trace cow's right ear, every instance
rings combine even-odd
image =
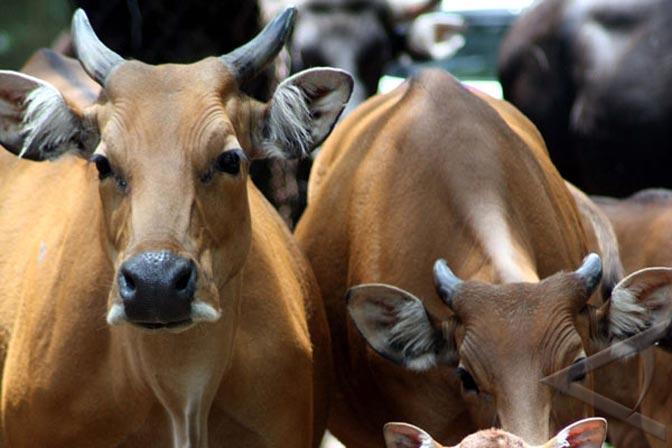
[[[81,111],[69,105],[59,91],[49,83],[18,72],[0,70],[0,144],[13,153],[21,157],[38,161],[55,158],[67,152],[83,154],[93,152],[98,141],[98,136],[94,126],[86,122]]]
[[[418,427],[405,423],[390,422],[392,423],[386,423],[383,430],[386,448],[443,448],[438,443],[434,441],[430,435]]]
[[[654,267],[639,270],[627,276],[616,285],[612,291],[611,298],[602,305],[597,314],[598,332],[598,337],[607,336],[608,340],[621,340],[635,335],[655,325],[665,323],[669,324],[672,314],[672,268],[666,267]]]
[[[607,423],[605,419],[601,418],[588,418],[574,423],[565,428],[561,431],[552,439],[542,446],[544,448],[601,448],[606,438],[607,432]]]
[[[333,68],[318,67],[302,71],[281,82],[267,106],[257,128],[252,130],[253,154],[248,154],[255,158],[276,157],[289,159],[304,157],[324,141],[331,132],[349,100],[353,89],[353,80],[350,74],[342,70]]]
[[[416,371],[424,371],[437,364],[454,364],[458,361],[454,341],[454,333],[455,325],[445,324],[443,331],[435,327],[430,320],[422,303],[419,299],[408,292],[389,285],[379,284],[365,284],[351,288],[346,295],[349,313],[359,331],[373,349],[382,356],[396,363]]]

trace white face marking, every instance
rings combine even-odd
[[[513,240],[511,230],[505,219],[506,213],[504,208],[501,204],[500,199],[493,195],[486,194],[480,200],[472,202],[469,212],[469,217],[479,238],[483,243],[483,248],[492,261],[503,283],[520,281],[535,282],[539,280],[533,263],[524,255],[524,250]]]
[[[211,305],[197,301],[192,304],[192,322],[178,327],[161,328],[155,330],[138,328],[144,332],[152,333],[162,331],[167,331],[173,333],[179,333],[191,328],[198,322],[216,322],[221,316],[221,312],[217,311]],[[114,326],[127,322],[127,317],[123,305],[119,303],[114,303],[107,313],[106,320],[109,325]]]
[[[221,312],[217,311],[210,305],[204,302],[194,301],[191,306],[191,317],[194,322],[214,322],[218,320],[221,316]]]
[[[47,251],[47,247],[45,242],[41,240],[39,247],[37,260],[38,264],[41,264],[44,260],[46,256]]]
[[[108,324],[112,326],[118,325],[127,321],[124,308],[122,304],[114,303],[108,312],[106,319]]]

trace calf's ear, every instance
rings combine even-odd
[[[418,427],[405,423],[390,422],[392,423],[386,423],[383,430],[386,448],[444,448],[433,440],[430,435]]]
[[[84,154],[93,152],[98,141],[98,136],[94,126],[86,123],[81,112],[68,104],[60,92],[49,83],[21,73],[10,71],[0,71],[0,144],[9,151],[21,157],[38,161],[54,159],[67,152]]]
[[[297,158],[305,156],[324,141],[331,131],[350,98],[353,87],[352,77],[346,71],[330,68],[312,68],[298,73],[288,78],[279,85],[263,114],[263,118],[253,133],[254,157],[262,158],[266,157]]]
[[[574,423],[563,429],[552,439],[543,446],[543,448],[601,448],[606,438],[607,424],[606,420],[602,418],[588,418]]]
[[[661,267],[643,269],[633,273],[621,280],[614,288],[610,298],[598,311],[598,318],[601,335],[608,335],[610,340],[625,339],[662,322],[669,322],[672,317],[672,268]]]
[[[379,284],[365,284],[351,288],[347,294],[347,306],[349,313],[357,328],[368,343],[378,354],[396,363],[416,371],[423,371],[440,363],[454,364],[458,358],[454,345],[454,333],[455,325],[445,324],[443,331],[436,328],[431,322],[421,301],[407,291],[389,285]]]

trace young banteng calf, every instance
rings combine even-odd
[[[520,437],[499,429],[493,429],[483,430],[467,437],[458,444],[452,448],[600,448],[606,437],[607,424],[605,420],[600,418],[593,418],[579,421],[563,429],[554,437],[543,445],[535,446],[527,444]],[[444,447],[432,439],[430,435],[418,427],[403,423],[387,423],[384,428],[384,435],[387,448],[450,448],[452,447]]]

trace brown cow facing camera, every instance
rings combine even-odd
[[[309,447],[318,445],[326,422],[329,367],[329,341],[319,297],[309,269],[279,217],[248,180],[249,162],[264,157],[300,157],[327,137],[350,95],[353,81],[344,71],[322,68],[300,72],[280,84],[268,104],[260,103],[239,92],[239,84],[257,74],[280,50],[292,28],[295,11],[288,8],[253,40],[231,53],[190,64],[151,65],[123,59],[98,41],[83,10],[74,13],[72,31],[75,49],[84,71],[102,87],[94,104],[83,104],[63,95],[53,84],[23,73],[0,71],[0,142],[7,150],[0,157],[0,279],[0,323],[4,366],[2,382],[2,432],[8,447],[63,446],[183,446]],[[57,78],[71,63],[55,56],[50,74]]]

